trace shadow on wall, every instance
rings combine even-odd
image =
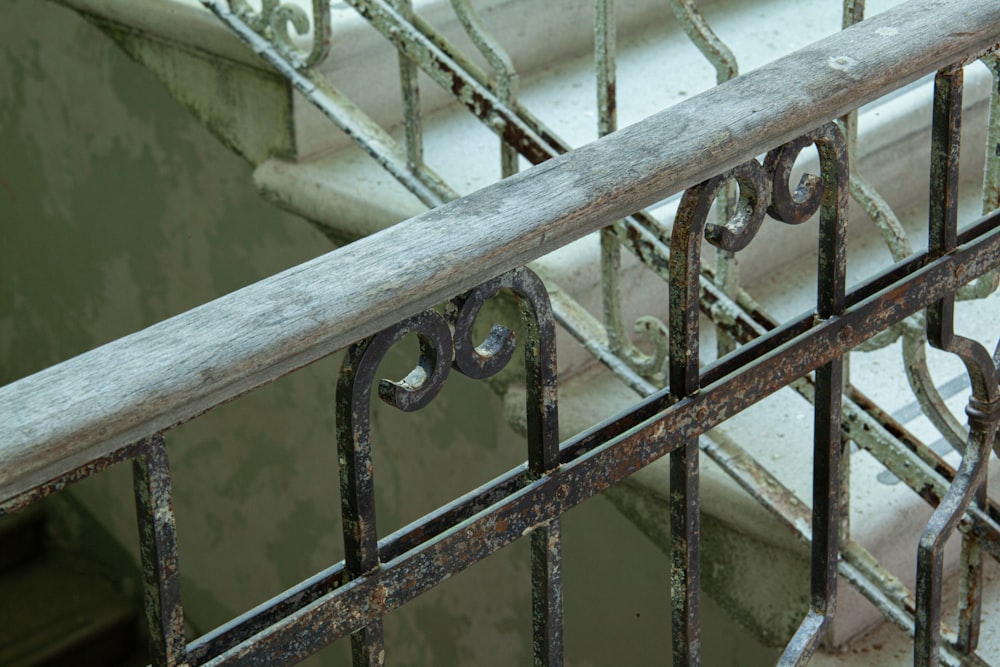
[[[0,384],[7,383],[330,250],[328,242],[305,222],[265,205],[252,190],[250,166],[229,152],[167,95],[152,75],[130,61],[96,29],[65,8],[29,0],[7,0],[0,8]],[[333,411],[338,354],[168,433],[173,470],[185,610],[192,633],[201,634],[341,558]],[[603,500],[595,500],[568,514],[563,526],[568,665],[660,664],[669,653],[668,570],[664,556]],[[416,416],[377,410],[375,432],[380,527],[383,534],[522,461],[524,444],[502,421],[500,401],[482,384],[454,377],[432,407]],[[527,546],[518,543],[388,617],[386,629],[392,665],[501,665],[530,663],[530,590]],[[128,465],[76,486],[56,506],[62,508],[64,526],[81,525],[96,519],[103,530],[79,530],[77,546],[120,564],[136,562],[136,535]],[[740,649],[732,628],[716,643],[706,622],[706,664],[734,664]],[[347,665],[347,642],[340,642],[305,664]],[[720,615],[707,601],[706,617]]]

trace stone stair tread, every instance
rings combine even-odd
[[[20,567],[0,575],[0,599],[6,602],[0,606],[0,665],[7,667],[29,667],[65,664],[114,664],[115,654],[126,655],[132,648],[134,637],[133,627],[139,607],[133,599],[120,593],[99,567],[90,561],[67,553],[51,552],[38,557]],[[90,655],[100,646],[100,655]]]
[[[893,623],[885,622],[863,638],[853,643],[847,651],[835,654],[818,652],[809,664],[815,667],[908,667],[913,664],[913,639]],[[1000,665],[1000,632],[995,631],[1000,623],[1000,564],[988,557],[984,561],[983,610],[978,655],[989,665]],[[953,630],[956,626],[955,617],[957,586],[946,592],[942,607],[946,622]]]

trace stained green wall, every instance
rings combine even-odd
[[[307,224],[263,204],[251,187],[251,168],[203,129],[148,71],[133,63],[99,31],[67,9],[34,0],[0,2],[0,384],[6,383],[330,250],[328,242]],[[201,634],[341,558],[333,409],[337,357],[323,361],[168,433],[180,540],[183,598],[191,631]],[[564,567],[569,665],[662,664],[668,647],[667,566],[664,556],[603,500],[597,498],[565,517]],[[455,377],[430,409],[413,416],[378,409],[374,424],[380,526],[384,534],[523,460],[523,442],[502,423],[500,401],[482,384]],[[393,665],[504,665],[529,663],[529,569],[526,545],[518,543],[387,618],[387,645]],[[66,530],[126,571],[137,550],[128,467],[80,483],[56,505]],[[739,661],[732,627],[715,636],[706,629],[706,665]],[[308,664],[342,665],[346,647],[342,641]],[[719,613],[706,601],[708,616]]]

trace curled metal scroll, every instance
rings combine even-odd
[[[337,419],[337,434],[346,553],[345,558],[346,572],[353,577],[372,570],[378,566],[370,433],[370,400],[378,366],[392,347],[409,333],[417,334],[421,356],[415,368],[401,381],[380,380],[378,384],[378,396],[391,405],[405,411],[415,410],[428,404],[439,392],[448,376],[454,354],[450,328],[444,317],[435,311],[425,311],[350,347],[345,355],[338,382]]]
[[[763,221],[770,195],[770,183],[762,166],[754,159],[725,173],[688,189],[682,197],[671,237],[670,278],[669,298],[670,302],[670,387],[685,396],[697,389],[699,361],[699,343],[698,338],[700,258],[702,234],[717,247],[734,252],[745,247],[757,233]],[[739,196],[734,215],[725,225],[709,224],[708,219],[712,204],[731,179],[739,184]]]
[[[402,381],[383,380],[378,381],[378,395],[384,401],[403,411],[413,411],[426,405],[438,394],[448,376],[454,356],[451,330],[443,315],[429,309],[347,348],[338,380],[336,410],[337,439],[343,531],[345,547],[345,577],[356,578],[380,567],[371,441],[370,402],[378,366],[391,348],[408,334],[417,334],[420,352],[416,366]],[[355,665],[382,664],[379,657],[384,656],[383,620],[379,618],[351,635],[352,658]]]
[[[480,311],[487,301],[498,293],[500,288],[496,281],[492,281],[450,301],[449,314],[454,326],[454,357],[453,366],[466,376],[477,379],[486,379],[500,372],[510,361],[517,344],[516,337],[513,331],[496,323],[492,324],[487,338],[477,346],[473,339],[473,328]]]
[[[985,154],[985,164],[983,182],[983,198],[982,213],[985,215],[1000,207],[1000,55],[996,50],[982,57],[981,62],[990,70],[992,77],[988,131]],[[1000,285],[1000,270],[994,270],[985,274],[972,283],[961,288],[956,295],[959,300],[983,298],[993,293]]]
[[[337,387],[337,439],[345,551],[345,577],[356,578],[380,568],[372,459],[370,404],[378,366],[390,349],[407,335],[415,334],[419,342],[419,358],[413,370],[402,381],[378,380],[377,393],[382,400],[401,410],[412,411],[428,405],[442,388],[452,368],[477,380],[491,377],[509,365],[518,342],[513,331],[494,323],[485,339],[477,345],[472,334],[475,322],[485,304],[503,289],[512,291],[520,304],[527,391],[528,473],[538,478],[558,468],[559,454],[554,317],[545,287],[536,275],[523,267],[493,279],[449,301],[443,315],[435,310],[424,311],[349,347],[343,361]],[[561,540],[560,520],[554,519],[531,534],[534,650],[546,665],[562,663]],[[381,616],[351,636],[354,664],[379,664],[385,650]]]
[[[828,628],[836,607],[839,551],[842,531],[848,530],[844,517],[848,516],[849,451],[842,438],[842,397],[845,357],[839,356],[815,370],[811,562],[810,609],[783,653],[779,664],[804,664],[817,648]],[[769,155],[764,164],[774,165],[772,208],[790,223],[797,223],[809,218],[818,206],[819,214],[819,251],[817,271],[817,315],[821,320],[840,316],[845,308],[846,252],[849,194],[849,165],[846,140],[838,125],[829,123]],[[819,157],[821,177],[803,177],[793,195],[789,181],[790,167],[796,156],[809,143],[815,144]]]
[[[792,167],[802,151],[814,142],[808,137],[799,137],[776,149],[769,152],[765,158],[764,167],[772,177],[772,200],[767,209],[767,213],[775,219],[790,224],[801,224],[810,218],[819,208],[824,190],[823,178],[809,174],[803,175],[793,193],[790,186]]]
[[[519,305],[524,336],[524,347],[527,396],[526,410],[528,431],[529,469],[535,475],[545,474],[558,466],[557,374],[554,317],[545,287],[536,274],[525,268],[519,268],[495,278],[452,300],[446,311],[454,329],[454,368],[470,377],[483,379],[494,375],[505,367],[512,357],[516,344],[515,334],[505,327],[493,323],[485,340],[477,346],[473,342],[473,325],[485,303],[505,289],[513,293]]]
[[[647,355],[632,340],[625,327],[620,279],[621,251],[621,242],[618,237],[619,223],[613,226],[601,231],[602,302],[604,319],[604,326],[610,349],[618,356],[627,362],[631,368],[645,378],[659,385],[665,381],[669,352],[669,336],[667,326],[659,319],[653,316],[643,316],[636,319],[633,325],[633,332],[644,335],[651,345],[653,351]]]
[[[248,0],[227,0],[231,11],[256,32],[266,39],[285,57],[298,68],[312,67],[324,59],[329,50],[330,30],[330,10],[329,3],[322,0],[312,0],[312,18],[299,6],[274,0],[261,0],[261,10],[255,10]],[[313,32],[312,47],[306,52],[291,35],[290,30],[294,29],[297,35],[301,36],[309,33],[311,27]]]

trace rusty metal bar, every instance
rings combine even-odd
[[[704,369],[702,390],[676,403],[667,390],[641,401],[636,409],[565,442],[560,452],[561,467],[534,481],[523,466],[487,486],[386,539],[399,547],[385,554],[380,569],[339,586],[332,572],[321,585],[333,588],[270,623],[256,627],[257,632],[213,657],[193,664],[250,664],[254,659],[287,665],[339,637],[354,632],[455,572],[479,560],[550,519],[725,420],[793,380],[837,358],[852,347],[958,287],[955,268],[964,265],[966,280],[987,272],[1000,258],[1000,214],[993,214],[964,236],[966,242],[952,253],[930,262],[914,261],[916,268],[903,266],[844,298],[848,306],[841,317],[816,322],[812,328],[789,337],[780,330],[742,347],[751,356],[743,368],[716,378],[720,365]],[[366,602],[377,592],[381,603],[377,610]],[[445,552],[461,558],[444,558]]]
[[[955,477],[927,525],[919,543],[917,582],[917,622],[914,649],[914,665],[928,667],[937,664],[940,651],[941,588],[944,544],[971,503],[984,504],[989,456],[1000,420],[1000,392],[992,355],[977,342],[954,334],[954,293],[948,293],[927,308],[927,339],[933,346],[959,356],[965,364],[973,389],[968,408],[970,430],[960,466]],[[957,244],[958,170],[961,133],[961,104],[963,88],[963,71],[960,66],[939,71],[935,80],[932,131],[930,207],[928,255],[934,258],[952,252]],[[982,568],[980,548],[973,541],[963,538],[963,598],[960,602],[960,623],[958,649],[967,654],[975,650],[979,632]]]
[[[818,647],[835,612],[840,539],[839,532],[843,498],[840,486],[841,482],[843,441],[841,435],[844,358],[842,354],[817,370],[815,376],[811,585],[810,610],[783,654],[779,665],[804,665]],[[816,133],[814,140],[819,150],[822,179],[820,218],[817,316],[822,319],[840,317],[845,304],[846,255],[849,185],[849,167],[846,142],[836,125],[829,125],[822,133]],[[781,169],[781,182],[775,182],[775,192],[784,193],[788,173]]]
[[[0,517],[21,511],[30,505],[41,500],[78,482],[100,473],[117,464],[133,458],[141,451],[143,440],[138,443],[125,446],[56,477],[8,499],[0,503]]]
[[[187,662],[184,620],[180,594],[180,579],[169,467],[165,443],[162,435],[155,435],[140,443],[138,452],[133,461],[134,489],[144,587],[144,597],[152,667],[183,667]]]

